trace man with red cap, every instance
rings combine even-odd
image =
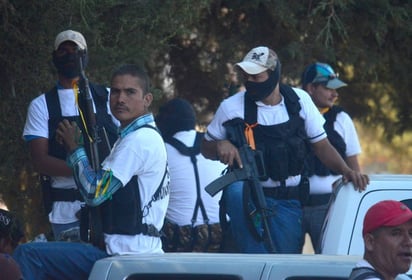
[[[364,259],[360,261],[352,271],[349,280],[375,279],[392,280],[396,278],[398,274],[406,273],[409,269],[412,261],[412,212],[406,205],[401,202],[392,200],[384,200],[373,205],[366,213],[363,224],[364,254]]]

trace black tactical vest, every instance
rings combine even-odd
[[[307,145],[307,136],[304,127],[304,121],[299,115],[301,107],[299,103],[299,98],[292,88],[286,85],[280,84],[280,92],[284,99],[287,110],[289,116],[289,120],[283,123],[267,126],[258,124],[253,130],[256,145],[256,149],[261,150],[263,154],[266,171],[271,180],[284,182],[290,176],[301,175],[308,148]],[[257,105],[245,95],[245,122],[253,126],[257,121]]]
[[[84,130],[82,122],[79,120],[79,116],[62,116],[60,102],[56,87],[55,87],[45,94],[46,101],[49,114],[49,119],[48,123],[49,131],[49,154],[55,157],[65,160],[67,154],[64,146],[56,142],[56,130],[60,122],[64,119],[71,121],[76,121],[79,127],[80,127]],[[106,129],[110,145],[111,147],[118,137],[116,125],[113,123],[111,115],[107,111],[108,92],[104,86],[90,84],[91,91],[96,109],[96,121],[98,126]],[[84,139],[86,148],[90,146],[86,144],[88,140],[86,136]],[[107,155],[101,155],[100,159],[104,159]]]
[[[346,144],[341,136],[334,128],[334,123],[336,119],[338,113],[343,111],[342,107],[336,106],[332,106],[330,110],[323,115],[326,121],[324,125],[325,130],[328,136],[328,139],[342,157],[342,158],[346,158]],[[333,171],[328,168],[317,158],[312,150],[311,150],[307,159],[305,166],[307,169],[307,175],[309,176],[316,175],[320,176],[337,175],[337,173]]]
[[[155,226],[142,223],[143,214],[142,210],[137,176],[133,176],[127,184],[116,191],[111,198],[107,200],[99,206],[102,214],[102,224],[104,233],[111,234],[136,235],[141,233],[145,235],[160,237],[159,230],[154,227]],[[162,199],[162,189],[164,181],[167,175],[167,170],[166,168],[163,177],[157,189],[152,197],[152,202],[159,199]],[[144,125],[138,128],[146,127],[151,128],[156,130],[158,129],[150,125]]]

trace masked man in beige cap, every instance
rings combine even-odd
[[[347,180],[353,181],[356,188],[364,189],[369,181],[368,177],[350,168],[329,142],[323,127],[324,120],[308,94],[301,89],[293,88],[280,83],[281,67],[277,54],[266,46],[260,46],[251,50],[237,66],[244,79],[245,90],[226,99],[222,102],[208,127],[202,147],[202,152],[205,157],[233,166],[244,167],[238,149],[229,139],[227,133],[227,121],[235,120],[243,124],[248,132],[247,142],[252,149],[261,151],[267,176],[259,179],[263,188],[269,232],[267,232],[265,222],[261,217],[253,195],[248,197],[248,185],[241,181],[230,184],[224,189],[223,198],[227,213],[230,217],[232,233],[240,251],[246,253],[300,253],[302,241],[302,203],[308,190],[307,180],[301,174],[306,153],[306,143],[310,142],[316,154],[326,166],[340,174]],[[268,236],[272,238],[272,247]]]
[[[410,269],[412,258],[412,211],[402,202],[391,200],[384,200],[373,205],[367,212],[364,218],[363,225],[364,255],[364,259],[360,261],[352,271],[349,280],[361,280],[365,279],[378,280],[394,280],[398,274],[405,273]]]
[[[58,124],[63,118],[78,121],[79,112],[76,100],[76,92],[74,86],[78,83],[80,76],[80,59],[84,68],[88,61],[87,46],[85,38],[81,33],[71,30],[65,30],[57,35],[53,46],[52,59],[58,75],[58,80],[56,84],[50,91],[35,98],[31,103],[28,109],[27,117],[23,133],[23,137],[29,146],[32,162],[37,172],[41,174],[44,204],[53,232],[54,240],[78,240],[80,235],[79,228],[79,211],[82,204],[82,200],[72,176],[72,172],[65,162],[66,152],[63,146],[56,141],[55,133]],[[100,126],[104,126],[109,136],[110,142],[114,143],[117,137],[117,121],[111,117],[110,109],[108,109],[108,91],[105,87],[89,83],[93,99],[97,122]]]

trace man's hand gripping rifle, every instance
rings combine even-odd
[[[236,118],[224,123],[227,133],[228,140],[237,147],[240,155],[243,166],[240,170],[239,166],[234,166],[229,172],[210,183],[205,189],[211,196],[213,196],[227,186],[237,181],[245,181],[245,184],[249,185],[251,193],[251,197],[256,206],[256,210],[260,215],[263,228],[263,236],[261,236],[267,247],[270,253],[275,253],[276,250],[271,237],[268,218],[268,210],[262,186],[259,179],[267,177],[264,165],[262,152],[258,150],[252,150],[248,143],[247,143],[244,131],[245,127],[244,119]]]

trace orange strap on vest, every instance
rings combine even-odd
[[[246,140],[249,145],[252,149],[253,150],[257,149],[256,148],[253,131],[253,128],[257,126],[259,124],[257,123],[250,125],[246,123],[245,124],[245,134]]]

